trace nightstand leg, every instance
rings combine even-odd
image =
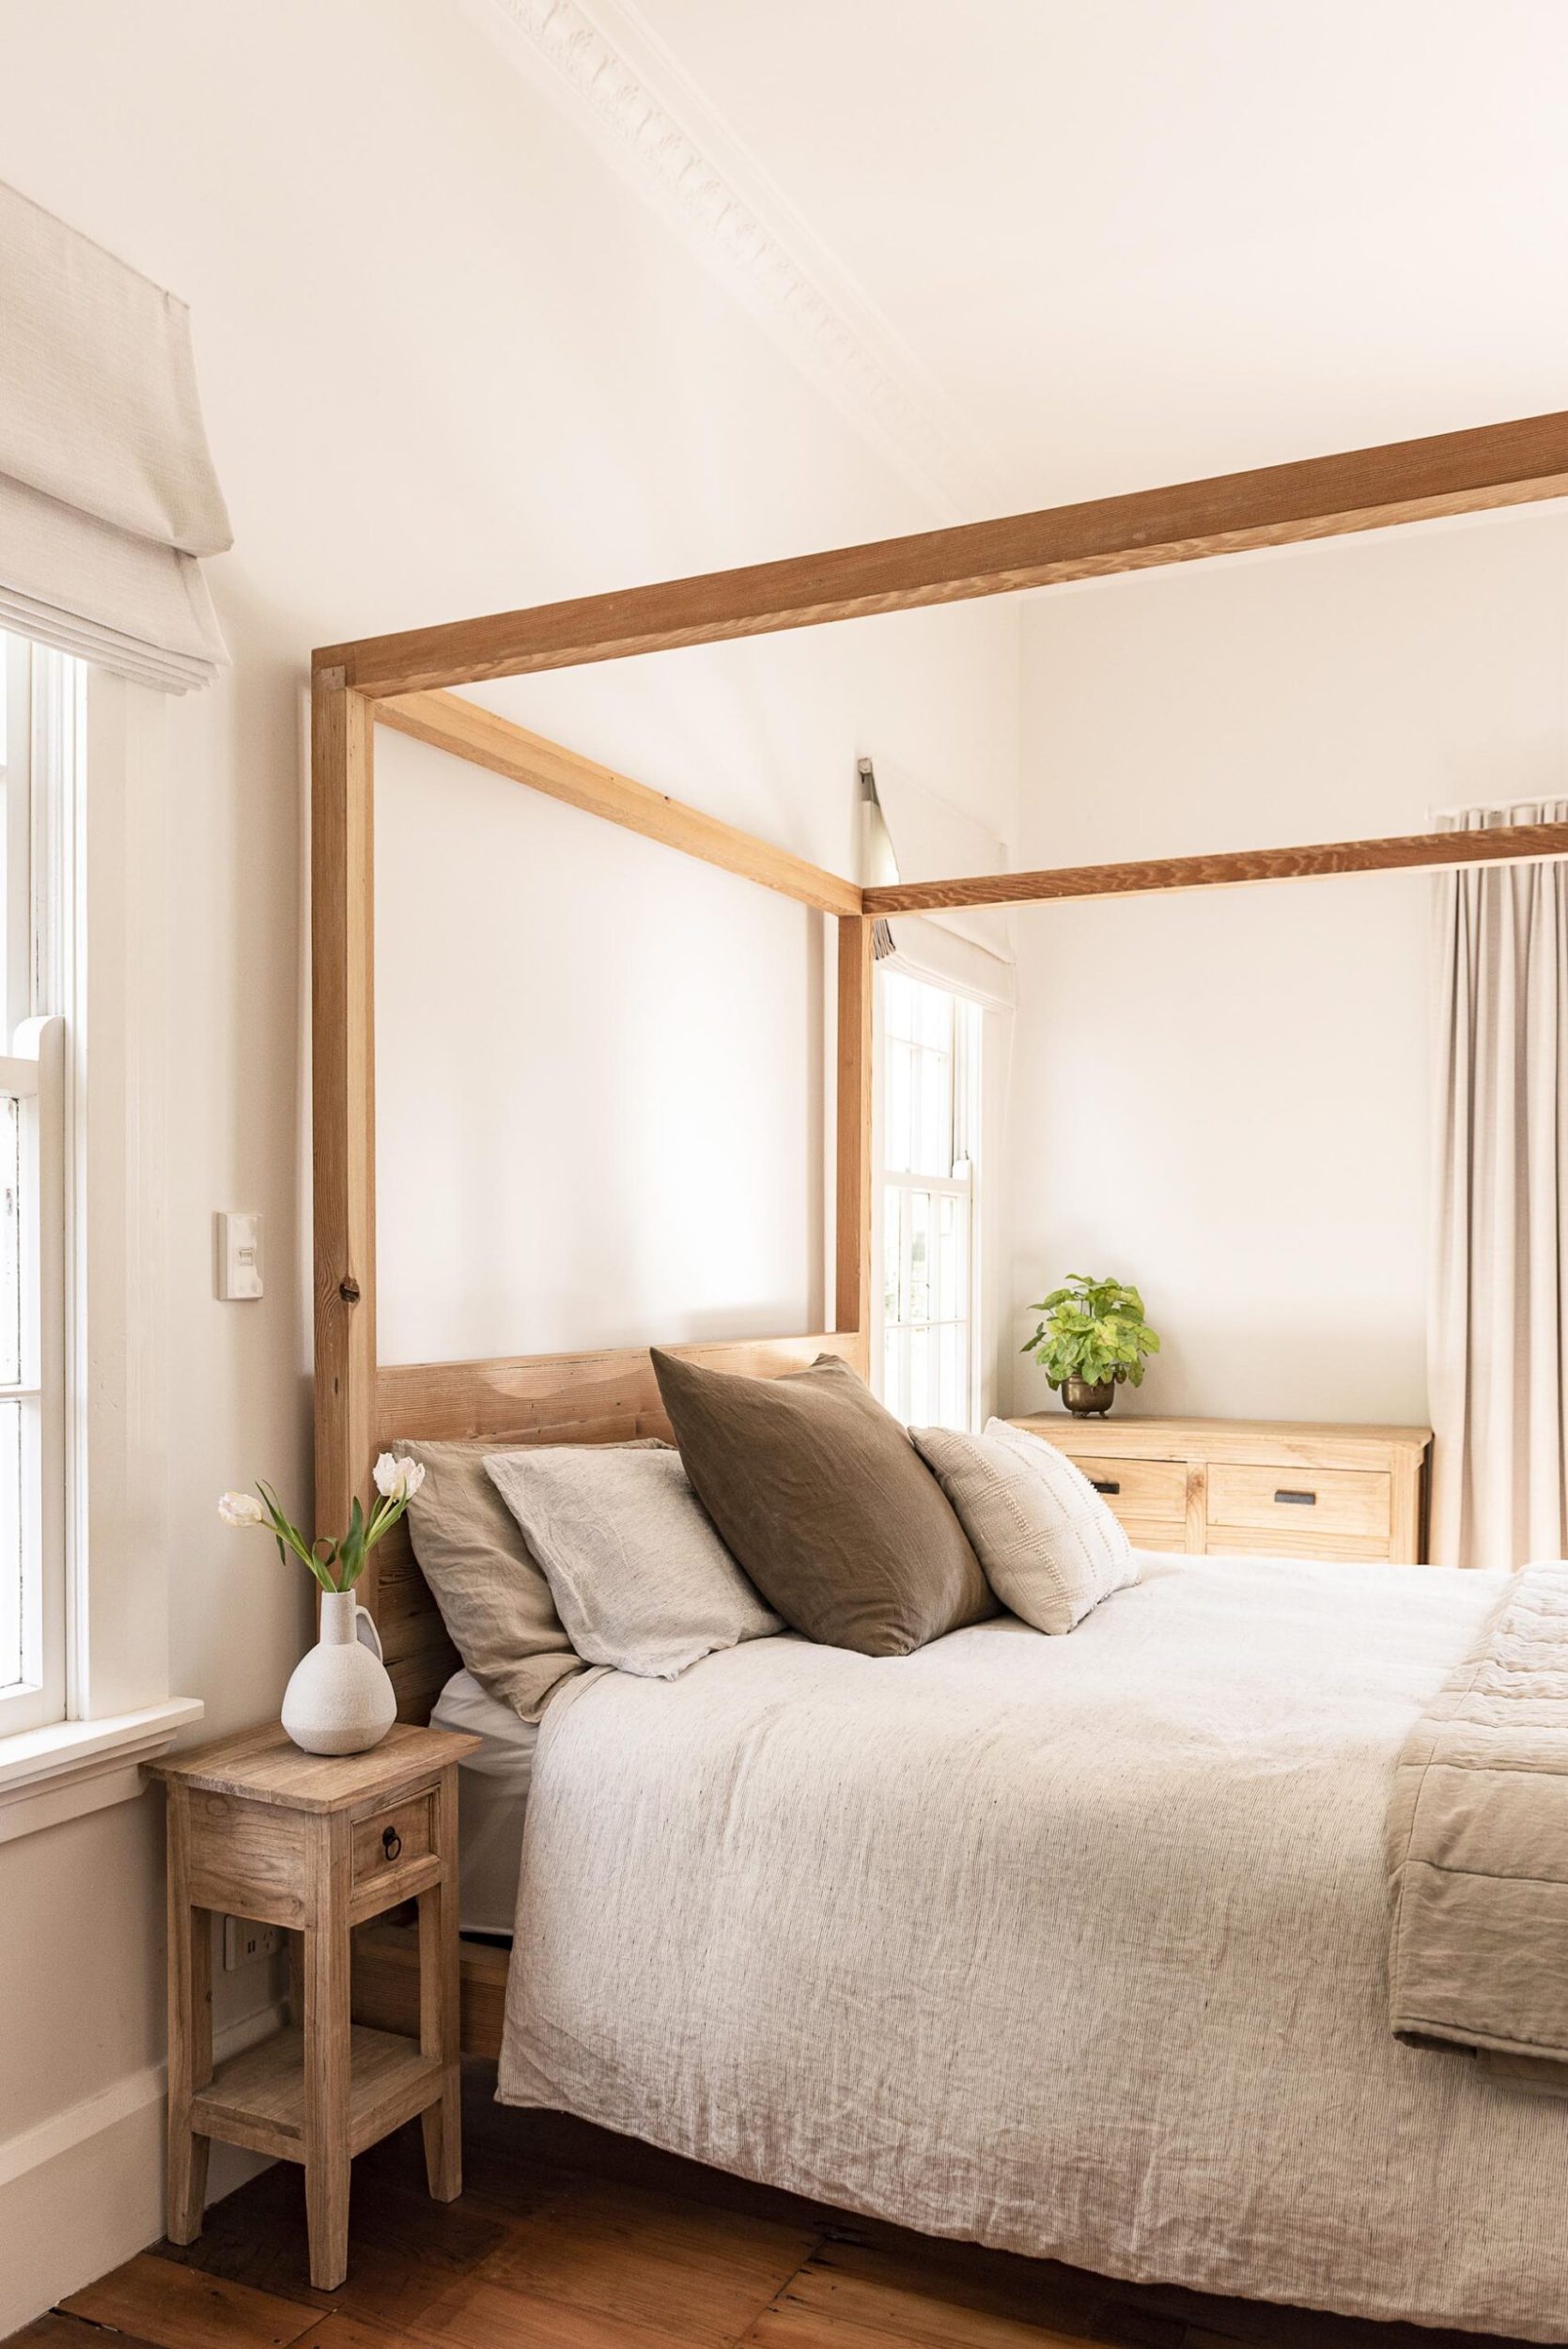
[[[350,2048],[349,1849],[347,1819],[334,1816],[315,1822],[311,1853],[312,1896],[306,1906],[312,1921],[304,1928],[305,2090],[304,2159],[311,2283],[319,2290],[336,2290],[347,2277],[350,2169],[349,2123]]]
[[[187,2245],[200,2234],[204,2214],[210,2146],[208,2138],[192,2133],[191,2119],[193,2097],[210,2083],[212,2071],[211,1974],[211,1920],[209,1912],[190,1905],[188,1871],[188,1796],[184,1787],[170,1786],[167,1819],[168,2018],[167,2172],[167,2232],[173,2244]]]
[[[423,2054],[438,2058],[442,2065],[442,2093],[421,2116],[428,2189],[434,2199],[448,2202],[461,2194],[460,1983],[457,1875],[457,1796],[455,1769],[444,1772],[437,1798],[437,1845],[445,1868],[441,1881],[419,1896],[420,2044]]]

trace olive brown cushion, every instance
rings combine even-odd
[[[845,1362],[826,1354],[805,1370],[762,1379],[708,1370],[655,1348],[651,1357],[689,1479],[732,1553],[771,1607],[793,1627],[816,1642],[881,1657],[899,1656],[997,1610],[970,1543],[944,1493],[899,1424]]]

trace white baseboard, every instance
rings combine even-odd
[[[164,2228],[164,2071],[150,2065],[0,2145],[0,2340],[158,2239]],[[214,2203],[268,2165],[265,2160],[234,2148],[213,2145],[208,2201]],[[223,2033],[217,2051],[221,2060],[269,2034],[285,2019],[281,2007],[270,2006]]]

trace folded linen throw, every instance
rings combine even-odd
[[[1470,2050],[1498,2079],[1518,2087],[1568,2095],[1568,1562],[1530,1564],[1510,1579],[1467,1657],[1453,1672],[1407,1740],[1398,1763],[1388,1815],[1387,1850],[1392,1907],[1389,1967],[1390,2018],[1394,2035],[1408,2045]]]

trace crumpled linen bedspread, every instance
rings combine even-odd
[[[1470,2062],[1410,2049],[1389,2031],[1384,1825],[1396,1763],[1414,1727],[1492,1613],[1504,1578],[1367,1565],[1148,1557],[1141,1584],[1114,1595],[1069,1637],[1045,1638],[1009,1617],[966,1628],[904,1658],[873,1659],[778,1636],[710,1657],[670,1684],[603,1673],[575,1682],[546,1717],[529,1808],[499,2092],[507,2102],[557,2108],[714,2165],[927,2232],[1061,2259],[1112,2276],[1568,2343],[1568,2116],[1555,2100],[1514,2093]]]
[[[1390,2015],[1394,2030],[1416,2046],[1454,2045],[1479,2052],[1483,2067],[1520,2085],[1568,2097],[1568,1563],[1529,1565],[1506,1582],[1472,1644],[1412,1732],[1400,1757],[1388,1820],[1388,1855],[1392,1907],[1389,1968]]]

